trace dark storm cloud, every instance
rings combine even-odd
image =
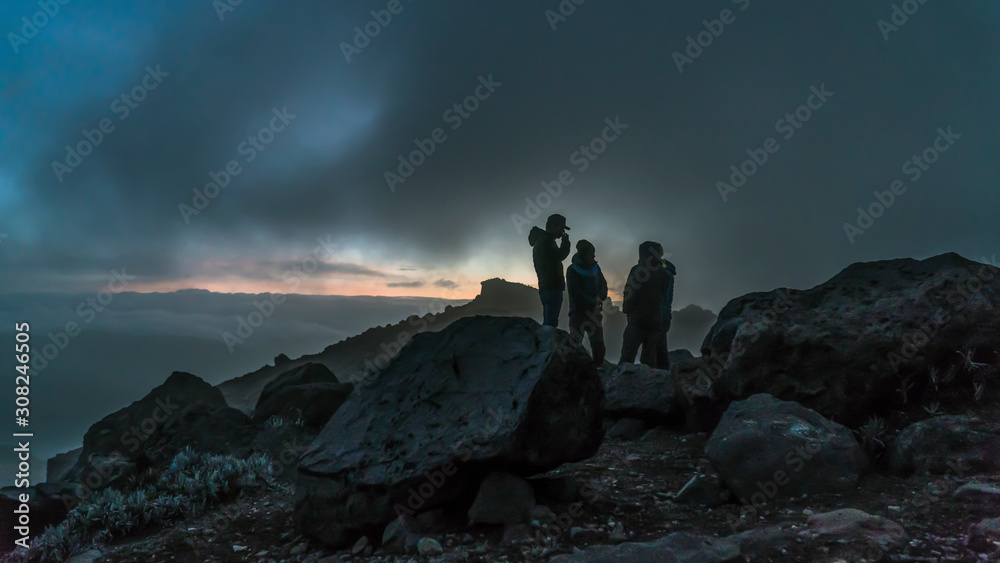
[[[497,259],[530,261],[525,225],[518,229],[510,215],[532,213],[524,198],[542,206],[536,225],[551,211],[568,215],[573,237],[594,241],[610,281],[621,284],[641,240],[660,240],[678,267],[678,301],[718,306],[749,290],[818,284],[853,261],[958,251],[974,258],[996,252],[994,147],[999,145],[997,9],[993,4],[928,2],[886,39],[877,22],[892,16],[892,1],[766,3],[760,0],[671,3],[586,2],[553,31],[544,13],[559,2],[497,1],[480,2],[402,2],[404,9],[348,63],[341,49],[384,3],[242,4],[221,23],[207,1],[178,2],[125,15],[115,3],[67,6],[59,17],[81,30],[72,35],[56,20],[20,54],[5,53],[5,64],[25,76],[4,104],[24,112],[2,146],[19,159],[0,168],[0,198],[4,203],[0,264],[37,283],[74,288],[74,276],[93,278],[126,264],[146,279],[173,279],[199,275],[189,260],[224,257],[237,248],[249,262],[310,251],[317,236],[329,236],[386,268],[404,256],[408,265],[448,270],[482,254],[487,244]],[[50,164],[106,117],[117,128],[59,183]],[[916,182],[909,182],[900,167],[935,141],[938,128],[951,126],[963,136]],[[843,229],[899,177],[909,188],[852,245]],[[781,147],[725,202],[716,185],[773,136]],[[383,176],[439,129],[448,137],[391,192]],[[114,99],[142,84],[150,64],[170,73],[123,121],[112,108]],[[193,188],[201,188],[234,160],[241,171],[186,224],[177,206],[196,204]],[[775,124],[823,86],[834,94],[786,139]],[[727,8],[735,18],[680,73],[673,53],[684,51]],[[628,126],[585,171],[578,149],[603,134],[615,117]],[[445,112],[481,89],[482,80],[499,83],[460,124]],[[294,114],[262,152],[243,143],[274,123],[275,110]],[[25,0],[4,9],[13,22],[36,6]],[[573,183],[552,189],[561,170],[571,171]],[[47,70],[77,65],[94,70],[88,74]],[[51,103],[37,100],[52,90],[63,94]],[[106,47],[96,59],[88,41]]]
[[[403,287],[410,288],[417,288],[425,286],[424,282],[418,281],[411,281],[409,282],[391,282],[386,284],[386,287],[395,288]]]
[[[450,280],[440,279],[434,282],[434,286],[446,289],[456,289],[460,284]]]

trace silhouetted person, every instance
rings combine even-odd
[[[533,261],[538,280],[539,294],[543,309],[543,325],[557,327],[565,288],[565,281],[563,273],[562,262],[569,255],[570,246],[565,217],[558,214],[548,216],[545,231],[534,226],[529,233],[528,241],[533,248]],[[561,239],[557,246],[556,239]]]
[[[676,274],[676,268],[674,264],[666,259],[662,259],[663,269],[668,275],[669,279],[662,306],[662,326],[661,333],[657,339],[657,361],[661,369],[670,369],[670,362],[668,352],[668,341],[667,337],[672,321],[672,305],[674,290],[674,282]],[[662,255],[662,245],[660,249]]]
[[[656,242],[646,241],[639,246],[639,260],[629,273],[624,291],[623,311],[627,316],[627,323],[623,338],[622,354],[619,363],[634,363],[638,348],[642,347],[640,362],[654,368],[666,369],[669,361],[664,350],[660,359],[661,348],[665,348],[666,342],[659,343],[663,336],[663,305],[671,278],[662,263],[663,248]]]
[[[584,334],[588,334],[594,362],[599,368],[603,365],[606,351],[603,328],[602,303],[608,298],[608,289],[606,280],[596,260],[596,251],[594,245],[588,241],[580,239],[576,245],[577,250],[566,272],[566,281],[569,300],[569,324],[571,337],[577,342],[582,344]]]

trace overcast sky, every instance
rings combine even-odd
[[[9,0],[2,4],[0,168],[0,291],[96,292],[123,268],[131,291],[199,288],[225,292],[284,292],[472,298],[483,279],[494,277],[535,284],[525,226],[513,214],[526,215],[525,197],[547,206],[531,224],[556,211],[567,216],[572,240],[590,239],[613,286],[620,287],[642,240],[660,240],[678,267],[676,306],[695,303],[715,310],[747,291],[816,286],[853,262],[956,251],[974,260],[1000,253],[996,155],[1000,142],[1000,5],[995,1],[904,3],[909,16],[889,0],[652,2],[589,0],[562,18],[558,0],[402,1],[386,26],[370,23],[374,38],[356,36],[389,1],[323,2],[245,2],[226,12],[210,0],[68,2],[36,29],[25,25],[40,8],[36,0]],[[419,140],[434,149],[404,182],[386,181]],[[900,179],[892,205],[858,232],[858,206],[869,208]],[[768,158],[735,192],[721,185],[748,157]],[[237,171],[215,197],[198,202],[194,193],[227,168]],[[538,195],[565,169],[574,179],[552,198]],[[937,143],[932,164],[905,163]],[[583,144],[605,152],[591,159],[576,152]],[[317,269],[296,275],[297,266]]]

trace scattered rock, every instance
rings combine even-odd
[[[677,420],[679,416],[675,403],[675,384],[670,371],[654,369],[642,364],[620,364],[613,369],[605,371],[601,377],[605,392],[605,410],[610,416],[637,418],[653,425],[664,424]]]
[[[390,553],[404,553],[408,537],[412,536],[419,531],[419,527],[415,518],[409,515],[402,514],[398,517],[387,524],[384,530],[381,541],[381,546]]]
[[[617,522],[609,535],[609,541],[613,543],[620,543],[626,541],[628,538],[625,532],[623,522]]]
[[[694,563],[742,563],[744,560],[737,542],[731,539],[692,535],[686,532],[676,532],[658,540],[641,543],[624,543],[617,546],[598,546],[585,549],[572,555],[562,555],[550,559],[549,563]]]
[[[634,439],[642,436],[649,427],[644,421],[636,418],[628,417],[624,417],[615,422],[607,432],[606,435],[607,438],[613,438]]]
[[[417,549],[420,556],[433,556],[443,554],[443,549],[440,543],[435,539],[427,537],[423,537],[417,543]]]
[[[468,511],[468,517],[471,522],[489,524],[500,524],[530,522],[530,511],[534,508],[536,503],[532,487],[524,478],[501,471],[494,471],[485,478],[480,486],[479,491],[472,505]]]
[[[235,553],[239,553],[247,550],[248,549],[246,546],[238,545],[233,545],[232,548]]]
[[[367,547],[369,547],[369,544],[367,536],[363,536],[357,540],[351,550],[352,555],[358,555],[364,552]]]
[[[416,334],[384,371],[358,394],[351,394],[300,459],[295,518],[306,535],[336,547],[345,547],[355,533],[382,526],[396,516],[396,505],[407,511],[427,510],[444,505],[480,484],[482,473],[460,470],[462,461],[473,467],[489,467],[523,475],[547,471],[564,463],[593,456],[603,439],[602,418],[603,387],[588,353],[571,342],[568,334],[525,318],[477,316],[458,320],[441,331]]]
[[[997,551],[1000,540],[1000,518],[987,518],[972,526],[969,532],[969,536],[967,542],[968,547],[977,551],[985,553],[992,553]]]
[[[705,446],[706,455],[728,489],[741,499],[746,499],[753,504],[777,497],[785,498],[807,494],[848,491],[856,487],[861,473],[867,466],[867,459],[849,430],[794,402],[780,401],[766,394],[759,394],[742,401],[732,403]]]
[[[950,473],[960,477],[968,473],[994,472],[1000,470],[1000,429],[980,422],[965,416],[947,415],[935,417],[910,425],[897,436],[890,453],[890,468],[896,475],[907,476],[917,473],[945,474]]]
[[[953,493],[953,499],[976,504],[989,505],[1000,505],[1000,487],[976,482],[972,482],[961,486]]]
[[[721,506],[730,502],[731,494],[724,486],[718,474],[707,460],[701,461],[698,473],[691,478],[673,498],[673,502],[680,504],[713,507]]]
[[[532,531],[529,525],[522,523],[510,523],[504,525],[504,530],[502,540],[505,545],[518,546],[530,540]]]

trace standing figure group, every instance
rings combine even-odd
[[[555,214],[548,217],[545,229],[532,227],[528,239],[533,249],[533,261],[538,280],[539,293],[543,308],[543,325],[557,327],[564,290],[568,290],[570,335],[579,343],[588,335],[595,364],[602,367],[606,350],[603,331],[603,304],[608,298],[607,282],[596,260],[596,248],[589,241],[580,239],[576,245],[577,251],[563,277],[562,262],[569,255],[570,245],[565,216]],[[641,345],[640,362],[654,368],[670,369],[667,347],[667,332],[670,328],[675,266],[663,258],[663,248],[659,243],[648,241],[640,244],[638,262],[629,273],[624,290],[623,312],[628,316],[619,363],[633,363]]]

